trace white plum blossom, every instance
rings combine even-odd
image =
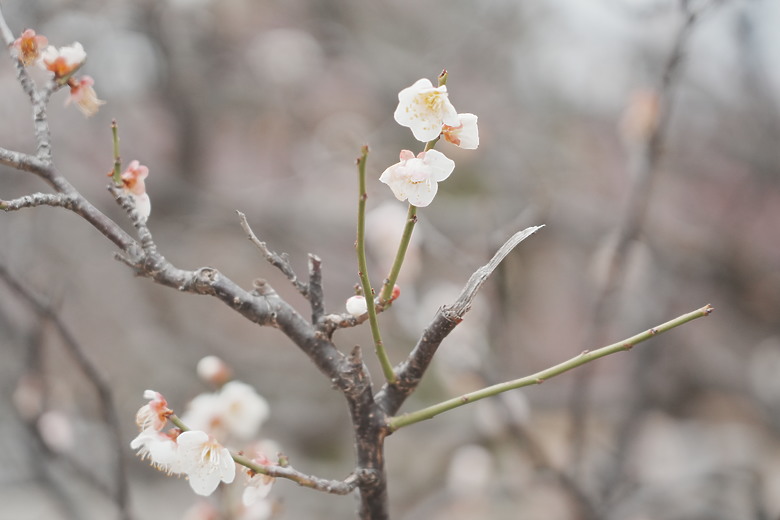
[[[268,417],[270,409],[266,400],[256,392],[252,386],[239,381],[231,381],[223,386],[219,392],[200,394],[191,401],[186,412],[182,417],[182,421],[192,429],[206,431],[220,439],[234,437],[240,440],[248,440],[254,437],[262,424]]]
[[[220,398],[226,408],[225,421],[230,433],[241,439],[250,439],[255,436],[261,425],[268,418],[270,410],[267,401],[257,393],[253,387],[240,381],[232,381],[223,386],[220,393]]]
[[[174,412],[167,407],[167,402],[163,395],[158,392],[151,390],[144,391],[144,398],[149,399],[149,403],[141,407],[136,414],[136,424],[142,430],[153,429],[151,430],[160,431],[165,427],[169,416]]]
[[[363,295],[356,295],[347,299],[346,304],[346,309],[348,313],[355,317],[358,317],[368,312],[366,300]]]
[[[411,151],[403,150],[400,155],[401,161],[391,166],[384,171],[379,180],[389,186],[398,200],[402,201],[408,199],[410,204],[419,207],[424,207],[429,205],[437,193],[438,187],[437,183],[446,179],[453,171],[455,163],[440,152],[433,150],[422,152],[415,157]]]
[[[420,141],[427,142],[437,138],[441,133],[443,125],[457,127],[460,123],[457,112],[449,100],[446,86],[434,87],[430,80],[423,78],[401,91],[398,96],[399,104],[394,113],[394,118],[400,125],[411,129],[415,138]]]
[[[151,464],[159,470],[163,471],[169,474],[174,474],[181,473],[177,459],[177,453],[178,449],[177,438],[179,431],[175,429],[165,433],[152,429],[145,429],[138,436],[131,441],[130,445],[131,449],[136,450],[142,460],[149,458]]]
[[[201,431],[187,431],[180,434],[177,439],[178,448],[176,452],[176,468],[182,473],[187,475],[190,486],[195,493],[204,496],[209,496],[218,486],[220,482],[230,483],[234,480],[236,471],[235,464],[229,451],[206,433]]]
[[[477,149],[479,144],[479,139],[477,121],[477,116],[470,113],[463,113],[458,115],[460,124],[455,126],[444,125],[442,132],[443,137],[448,141],[464,149]]]
[[[79,41],[69,46],[58,48],[50,45],[41,53],[39,62],[42,67],[54,73],[55,78],[59,79],[68,77],[81,67],[86,59],[86,53]]]

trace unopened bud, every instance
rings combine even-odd
[[[223,360],[218,357],[213,355],[203,357],[198,363],[196,369],[199,377],[204,381],[215,386],[220,387],[232,378],[232,372],[229,366]]]

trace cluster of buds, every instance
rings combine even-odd
[[[13,44],[20,62],[26,67],[36,63],[42,68],[52,73],[55,81],[62,85],[68,84],[70,91],[70,95],[65,102],[66,106],[72,103],[87,117],[94,115],[105,102],[98,98],[93,86],[95,81],[89,76],[75,77],[75,73],[80,69],[86,60],[86,53],[80,43],[76,42],[71,45],[58,48],[47,44],[48,40],[45,36],[39,35],[32,29],[27,29],[22,34]]]
[[[174,414],[163,395],[153,390],[146,390],[143,397],[149,401],[138,410],[135,419],[141,433],[131,441],[130,446],[144,459],[149,459],[152,466],[170,475],[184,475],[193,491],[198,495],[210,496],[222,482],[228,484],[234,481],[236,474],[236,465],[230,450],[226,447],[229,442],[246,442],[255,436],[269,413],[268,403],[250,386],[238,381],[229,381],[216,392],[201,394],[191,401],[185,414],[179,420]],[[243,496],[243,508],[253,507],[267,496],[275,479],[247,468]],[[252,443],[244,452],[253,463],[264,466],[275,465],[266,454],[277,447],[269,441]],[[169,422],[179,425],[165,430]]]

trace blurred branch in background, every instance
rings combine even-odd
[[[61,460],[78,476],[91,486],[115,501],[121,519],[128,520],[132,518],[129,509],[127,476],[123,453],[125,446],[122,436],[110,386],[99,370],[86,355],[83,349],[52,307],[34,294],[8,272],[5,266],[0,263],[0,277],[13,296],[38,316],[35,338],[30,344],[25,371],[18,379],[15,393],[17,410],[26,425],[30,442],[36,447],[30,451],[40,470],[39,475],[74,518],[81,518],[78,512],[83,505],[64,498],[58,489],[59,483],[47,473],[49,464]],[[56,438],[59,433],[46,431],[47,425],[43,418],[53,412],[46,409],[45,395],[51,391],[52,385],[42,365],[42,351],[45,344],[45,329],[50,325],[60,340],[62,345],[80,369],[94,390],[100,404],[100,413],[111,440],[111,445],[108,452],[112,454],[109,473],[113,476],[113,483],[107,484],[91,468],[88,457],[77,457],[75,453],[53,449],[50,438]],[[49,424],[48,429],[57,429],[57,424]]]
[[[661,72],[658,86],[635,92],[624,115],[620,129],[628,153],[627,176],[630,181],[629,191],[602,283],[594,297],[586,344],[600,343],[607,336],[611,327],[622,319],[619,289],[623,286],[632,248],[636,246],[643,230],[648,209],[651,204],[660,161],[666,144],[669,123],[673,115],[676,91],[685,61],[686,50],[692,34],[701,20],[705,10],[713,7],[716,2],[709,2],[703,7],[693,8],[687,0],[680,0],[680,13],[682,20],[667,60]],[[635,372],[630,393],[633,397],[626,416],[615,434],[615,448],[609,464],[602,470],[598,487],[599,503],[608,504],[622,475],[629,444],[633,441],[642,416],[646,411],[647,376],[650,364],[658,353],[649,349],[641,352],[633,365]],[[590,387],[596,370],[591,366],[578,371],[571,393],[570,407],[571,463],[569,470],[576,479],[583,479],[582,467],[588,428],[587,418],[590,410]]]

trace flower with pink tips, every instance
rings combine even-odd
[[[69,46],[58,48],[50,45],[40,54],[40,64],[47,70],[54,73],[56,79],[67,78],[82,66],[86,59],[86,53],[79,41]]]
[[[455,163],[440,152],[433,150],[422,152],[415,157],[412,151],[403,150],[400,154],[401,161],[391,166],[384,171],[379,180],[389,186],[398,200],[402,201],[408,199],[410,204],[419,207],[424,207],[429,205],[437,193],[438,187],[437,183],[448,178],[454,169]]]
[[[477,121],[477,116],[470,113],[457,114],[460,124],[457,126],[452,126],[444,125],[442,132],[444,139],[451,143],[464,149],[477,149],[479,144],[479,139]]]
[[[93,88],[94,80],[91,76],[86,75],[80,78],[72,78],[67,82],[70,89],[70,94],[65,103],[65,107],[74,102],[79,110],[88,118],[98,112],[100,106],[106,103],[98,98],[95,89]]]
[[[144,391],[144,398],[149,399],[149,403],[141,407],[136,414],[136,423],[141,430],[148,430],[161,431],[165,426],[169,417],[173,414],[172,410],[168,408],[167,401],[161,393],[151,390]]]
[[[38,60],[41,55],[41,50],[49,45],[46,37],[41,35],[37,35],[35,31],[31,29],[26,29],[19,38],[15,40],[12,46],[17,52],[18,58],[24,66],[28,66]]]
[[[274,477],[260,473],[256,473],[250,469],[246,471],[249,480],[244,491],[241,495],[241,500],[245,506],[250,506],[256,502],[265,499],[271,491],[271,488],[276,480]],[[263,466],[273,466],[277,464],[263,454],[251,460],[256,464]]]
[[[138,160],[133,160],[125,171],[121,174],[121,178],[125,191],[133,197],[137,211],[143,223],[147,220],[151,211],[151,203],[145,188],[145,180],[149,173],[148,167],[141,165]]]

